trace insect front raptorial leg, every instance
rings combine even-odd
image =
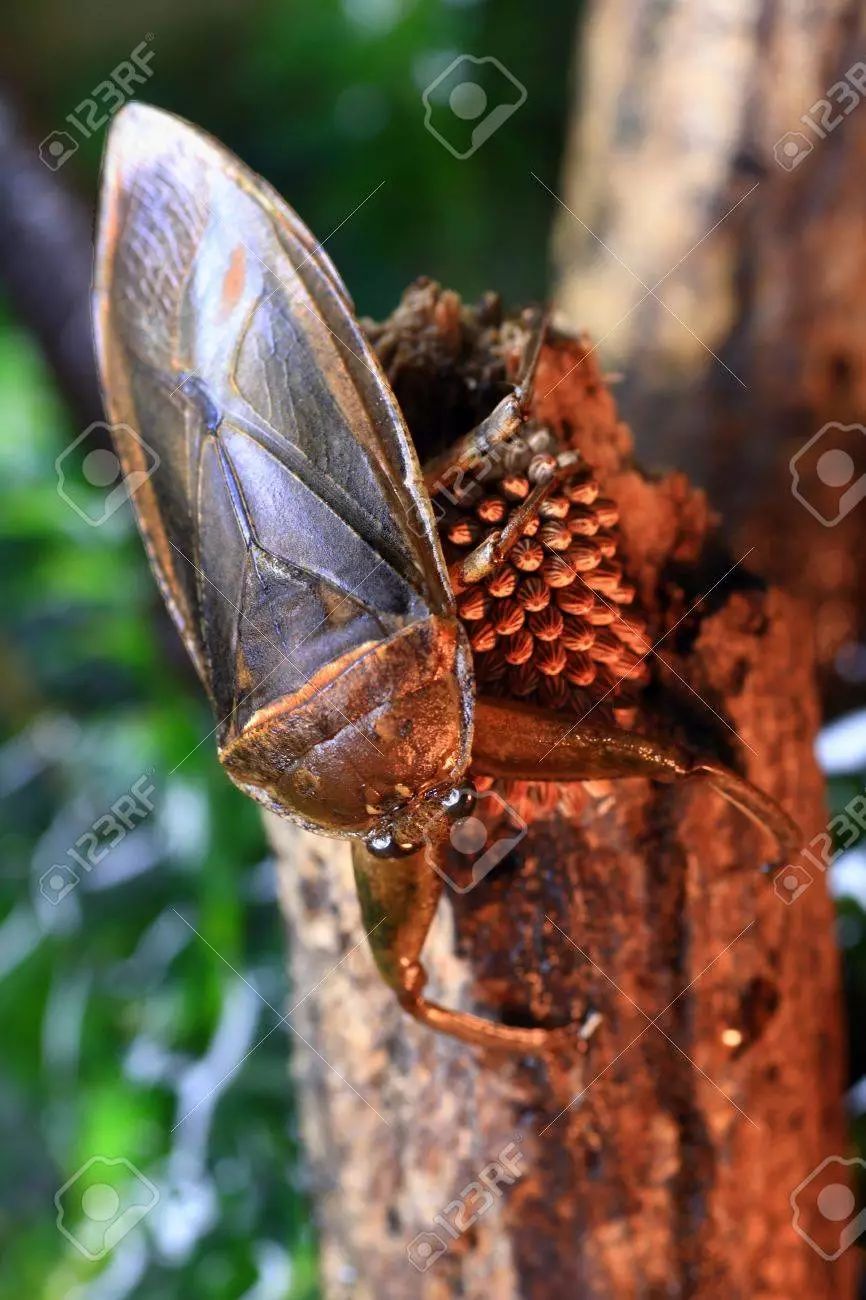
[[[773,799],[736,773],[713,761],[695,757],[680,746],[617,729],[578,724],[569,728],[560,715],[534,706],[498,699],[479,698],[476,702],[473,768],[480,774],[502,778],[550,781],[582,780],[641,776],[668,782],[692,778],[704,780],[776,840],[779,855],[776,866],[792,857],[802,847],[802,835],[796,824]]]
[[[540,354],[547,333],[549,318],[545,312],[541,317],[528,344],[520,375],[514,389],[501,400],[491,413],[469,432],[427,463],[424,468],[424,478],[427,491],[432,495],[444,485],[453,489],[458,486],[462,476],[479,468],[495,448],[515,435],[526,421]]]
[[[496,1023],[470,1013],[448,1009],[422,996],[427,975],[419,959],[443,889],[443,881],[426,858],[430,848],[401,858],[381,859],[370,854],[362,842],[352,845],[353,865],[364,927],[380,974],[394,991],[403,1009],[428,1027],[476,1046],[526,1053],[536,1053],[568,1046],[579,1049],[592,1031],[589,1022],[574,1022],[559,1029],[525,1028]],[[446,829],[437,848],[443,854],[448,843]]]
[[[537,514],[542,502],[557,490],[568,477],[581,467],[581,457],[575,452],[560,453],[558,467],[545,479],[535,485],[524,500],[510,514],[503,528],[495,531],[473,550],[450,567],[449,576],[454,595],[459,595],[469,586],[483,581],[495,572],[524,533],[525,528]]]

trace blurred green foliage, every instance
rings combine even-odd
[[[54,459],[75,433],[29,340],[4,316],[0,322],[0,503],[0,596],[5,610],[0,698],[6,740],[0,752],[0,850],[5,866],[3,920],[0,924],[0,1017],[7,1046],[1,1071],[4,1177],[0,1185],[1,1295],[60,1297],[104,1267],[81,1257],[55,1229],[52,1199],[56,1189],[94,1154],[125,1158],[160,1186],[160,1203],[148,1218],[148,1250],[136,1234],[126,1237],[104,1261],[113,1276],[105,1296],[240,1296],[259,1277],[258,1253],[271,1247],[269,1268],[278,1271],[282,1251],[287,1296],[313,1295],[314,1247],[296,1163],[297,1145],[287,1069],[287,1031],[253,989],[278,1008],[285,998],[281,927],[257,809],[226,783],[214,760],[209,712],[155,633],[162,625],[137,534],[126,507],[95,529],[57,496]],[[137,782],[154,808],[88,872],[81,867],[82,836]]]
[[[286,999],[283,940],[271,866],[257,812],[222,776],[214,757],[210,717],[175,637],[167,626],[127,507],[94,528],[58,496],[55,460],[79,434],[33,344],[6,309],[0,315],[0,796],[0,851],[4,865],[0,919],[0,1014],[5,1048],[0,1069],[0,1135],[5,1159],[0,1184],[0,1300],[40,1297],[282,1300],[316,1295],[315,1241],[304,1191],[288,1068],[292,1032],[278,1020]],[[470,297],[494,286],[515,303],[543,298],[551,201],[530,172],[554,185],[562,150],[575,5],[551,0],[538,23],[519,4],[380,0],[170,6],[137,0],[123,7],[41,1],[6,14],[6,73],[38,139],[53,129],[150,32],[154,75],[140,96],[204,125],[278,186],[328,246],[363,313],[384,315],[413,277],[429,273]],[[421,91],[462,50],[496,57],[527,87],[527,103],[469,161],[459,161],[424,129]],[[148,1198],[142,1175],[160,1188],[159,1204],[104,1257],[89,1261],[58,1231],[53,1197],[93,1156],[131,1161],[117,1186],[121,1205]],[[155,807],[89,871],[73,856],[91,826],[143,777]],[[98,132],[67,163],[63,178],[93,199],[104,133]],[[855,997],[866,987],[863,911],[850,899],[843,914]],[[117,1172],[90,1166],[61,1198],[64,1228],[77,1232],[87,1182],[111,1182]]]
[[[40,355],[7,310],[0,314],[0,719],[0,847],[4,864],[0,929],[0,1015],[6,1048],[0,1068],[0,1133],[5,1157],[0,1185],[0,1300],[195,1296],[199,1300],[278,1300],[316,1295],[315,1243],[300,1167],[288,1063],[293,1033],[278,1021],[287,996],[280,917],[259,814],[224,778],[215,760],[209,712],[160,604],[127,507],[94,528],[58,495],[55,459],[79,435]],[[544,295],[549,200],[529,171],[554,179],[561,151],[573,5],[550,4],[543,24],[527,26],[520,5],[349,0],[319,4],[66,6],[43,0],[10,14],[4,72],[37,140],[49,134],[144,39],[153,51],[152,79],[139,95],[209,129],[276,185],[328,245],[363,313],[385,314],[412,278],[429,273],[473,296],[494,285],[516,302]],[[462,50],[495,55],[527,86],[527,103],[468,163],[456,159],[424,129],[421,90]],[[87,1187],[115,1187],[120,1212],[149,1197],[146,1179],[160,1191],[142,1226],[91,1262],[58,1231],[53,1197],[73,1177],[60,1198],[62,1225],[98,1255]],[[80,866],[88,832],[137,781],[155,805],[90,871]],[[64,164],[63,179],[93,202],[104,132],[98,131]],[[64,464],[69,494],[86,512],[101,510],[101,497],[87,486],[72,455]],[[133,1168],[86,1163],[94,1157],[129,1160]],[[99,852],[117,836],[99,831]]]

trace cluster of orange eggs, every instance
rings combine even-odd
[[[583,715],[591,710],[599,722],[605,717],[625,726],[632,720],[635,691],[649,678],[645,659],[649,646],[643,624],[625,613],[636,595],[617,561],[617,505],[600,495],[599,486],[589,467],[581,466],[548,496],[496,573],[461,593],[456,604],[472,644],[479,691],[508,696]],[[510,514],[557,465],[555,437],[546,429],[535,427],[511,439],[458,487],[442,484],[433,497],[441,517],[440,532],[449,562],[454,562],[507,523]]]

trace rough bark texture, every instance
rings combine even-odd
[[[538,815],[510,857],[470,893],[445,899],[424,953],[434,993],[443,1001],[517,1023],[559,1024],[597,1009],[602,1018],[583,1055],[530,1060],[487,1054],[430,1033],[407,1018],[378,978],[361,932],[347,848],[271,820],[289,929],[295,1026],[305,1039],[294,1055],[329,1297],[588,1297],[845,1297],[851,1293],[850,1254],[828,1264],[792,1230],[789,1194],[827,1155],[844,1154],[837,968],[830,901],[820,878],[788,906],[757,869],[767,850],[761,836],[709,791],[631,781],[563,788],[556,808]],[[631,441],[585,343],[558,339],[543,351],[535,414],[583,451],[622,510],[621,552],[655,638],[671,630],[658,648],[688,688],[653,655],[653,681],[642,697],[640,728],[654,726],[726,758],[780,799],[811,835],[825,823],[821,781],[811,754],[817,716],[811,652],[798,605],[731,564],[701,496],[680,474],[651,480],[631,462]],[[405,409],[427,451],[431,411],[453,416],[455,436],[490,396],[485,378],[496,371],[474,317],[455,315],[453,297],[423,285],[377,336]],[[520,1177],[455,1241],[434,1215],[455,1219],[454,1201],[468,1202],[464,1222],[486,1199],[468,1186],[512,1142],[522,1155]]]
[[[828,422],[863,425],[866,393],[866,194],[862,182],[866,148],[866,108],[837,86],[866,56],[866,10],[855,0],[672,0],[606,0],[591,5],[579,52],[578,96],[561,188],[556,250],[558,301],[568,322],[592,330],[608,365],[622,371],[621,407],[645,456],[686,469],[723,511],[738,553],[754,544],[753,564],[808,602],[816,631],[825,697],[833,710],[862,698],[866,672],[866,592],[856,559],[866,540],[866,506],[861,502],[836,527],[825,527],[794,497],[788,461]],[[860,429],[825,434],[826,445],[848,450],[860,475],[866,472],[866,434]],[[831,513],[841,494],[818,480],[812,460],[803,489],[814,505]],[[801,118],[836,85],[832,100],[845,102],[849,114],[818,108],[810,118],[835,122],[822,141]],[[807,151],[792,169],[781,152],[788,132],[797,132]],[[866,91],[865,69],[851,80]]]

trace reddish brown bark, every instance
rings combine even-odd
[[[767,850],[761,836],[709,791],[631,781],[563,788],[556,808],[535,818],[514,853],[472,892],[447,899],[425,953],[433,990],[444,1001],[518,1023],[556,1024],[596,1011],[602,1016],[584,1055],[533,1060],[487,1055],[426,1031],[405,1017],[375,973],[362,937],[346,849],[272,821],[290,933],[295,1026],[311,1044],[294,1054],[321,1233],[326,1287],[330,1296],[610,1297],[618,1296],[841,1297],[851,1294],[851,1252],[828,1264],[792,1230],[789,1195],[825,1156],[845,1154],[837,968],[830,902],[821,878],[788,905],[757,870]],[[642,696],[640,727],[654,727],[725,758],[778,798],[811,834],[825,823],[822,782],[811,753],[817,718],[811,654],[795,602],[763,585],[725,552],[703,499],[680,474],[651,480],[631,462],[631,440],[584,344],[559,340],[544,350],[535,412],[585,453],[622,509],[621,550],[647,617],[670,669],[653,656],[653,683]],[[456,435],[491,398],[500,364],[495,333],[428,286],[416,291],[378,338],[402,402],[426,452],[442,413]],[[512,1142],[522,1154],[521,1175],[456,1242],[434,1220]],[[406,1257],[418,1233],[433,1230],[448,1248],[419,1272]]]

